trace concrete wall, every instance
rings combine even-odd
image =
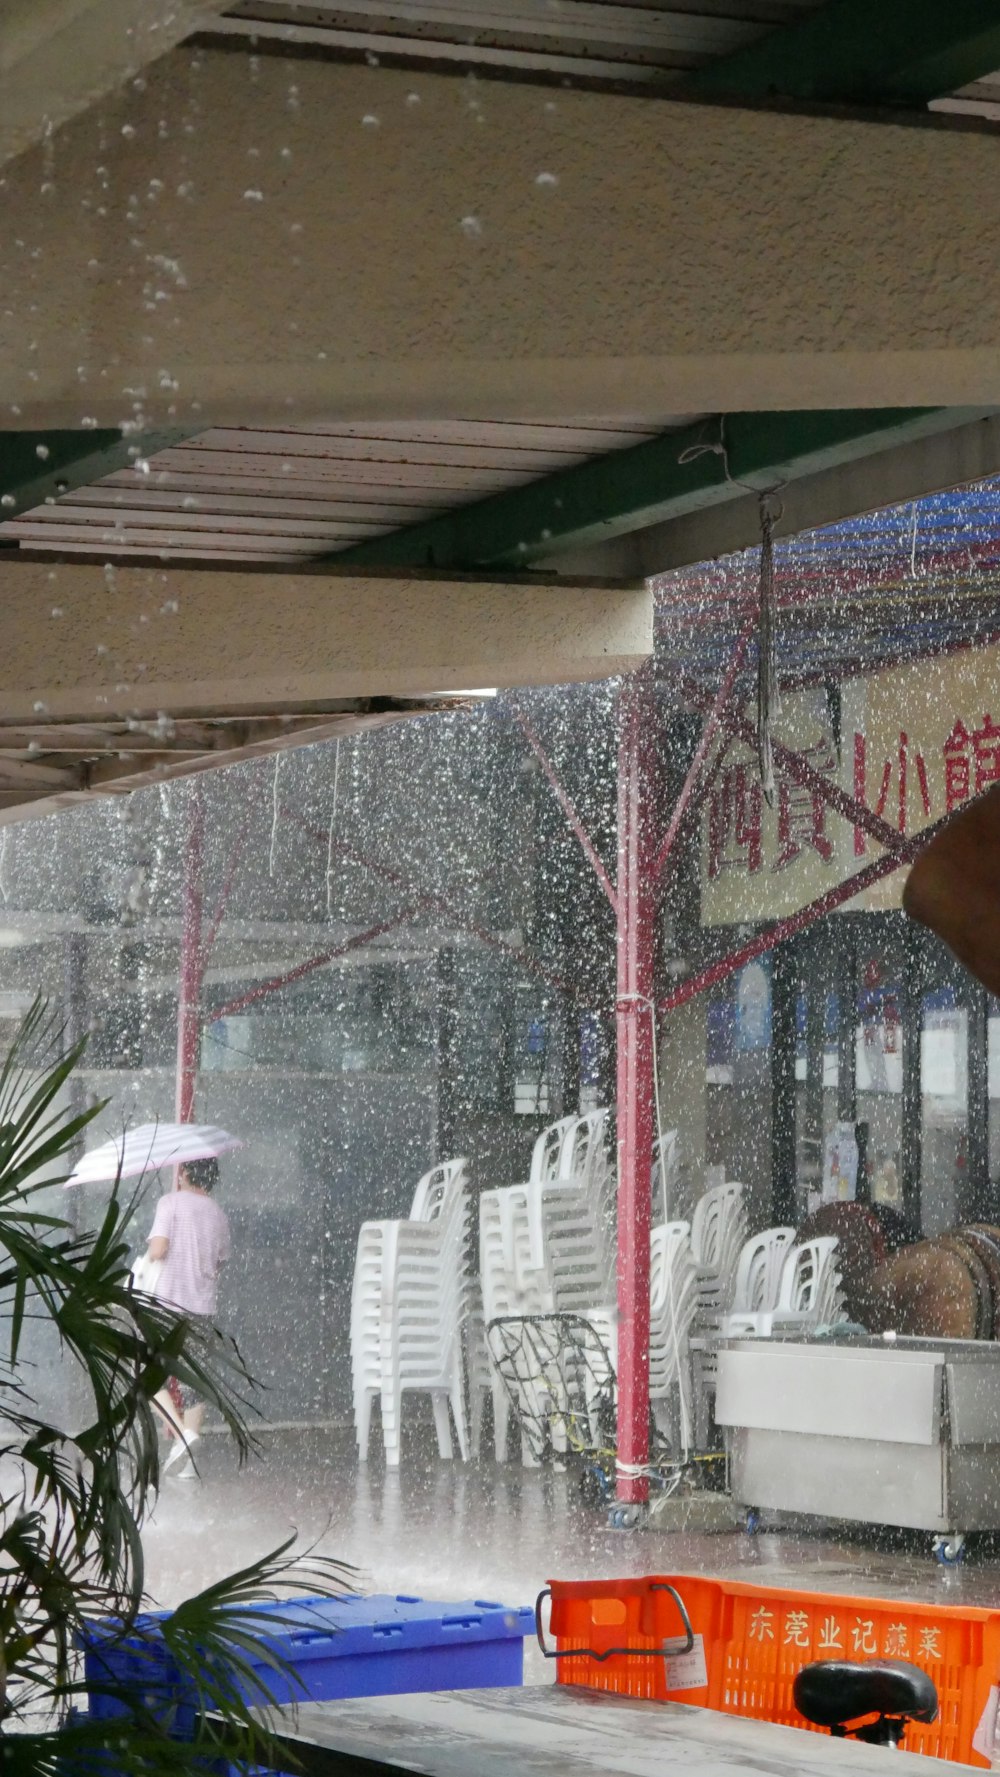
[[[21,426],[136,420],[241,424],[356,416],[606,417],[747,409],[1000,403],[997,183],[1000,145],[994,132],[957,131],[931,119],[891,123],[757,111],[287,58],[180,49],[156,62],[143,84],[103,103],[9,166],[1,186],[5,225],[0,247],[0,414],[15,404]]]

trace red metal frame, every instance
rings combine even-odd
[[[372,942],[387,933],[407,924],[430,904],[430,897],[424,897],[390,918],[307,960],[281,975],[270,978],[212,1012],[213,1022],[241,1011],[247,1006],[301,979],[309,973]]]
[[[536,974],[556,990],[574,999],[583,999],[576,986],[551,970],[529,951],[523,950],[467,917],[450,896],[428,890],[423,891],[429,904],[442,911],[457,928],[467,932],[488,946],[509,956],[528,971]],[[417,885],[409,884],[403,873],[349,843],[333,838],[283,806],[278,812],[307,835],[330,850],[370,871],[381,879],[409,892]]]
[[[735,950],[718,959],[681,983],[656,1004],[660,1014],[673,1010],[725,979],[751,961],[831,912],[884,877],[903,867],[924,848],[951,817],[943,816],[908,842],[913,851],[907,856],[887,854],[830,889],[796,912],[775,923]]]
[[[648,675],[640,674],[623,684],[619,697],[617,957],[618,1320],[617,1498],[625,1504],[641,1504],[648,1499],[651,1173],[655,1104],[654,985],[656,902],[653,875],[652,793],[656,751],[655,707]]]
[[[666,832],[654,859],[652,870],[654,885],[659,881],[696,788],[706,759],[718,729],[724,721],[726,712],[753,633],[754,619],[750,618],[746,622],[737,642],[727,671],[714,701],[709,709],[699,742],[669,822]]]
[[[554,766],[527,715],[519,708],[515,707],[514,713],[569,823],[592,867],[613,910],[618,914],[618,893],[604,864]]]
[[[859,827],[902,862],[911,861],[921,843],[905,837],[898,828],[890,825],[858,798],[815,769],[802,755],[773,738],[772,749],[775,764],[801,786],[820,796],[827,804],[854,826]],[[749,722],[735,711],[720,711],[719,722],[731,737],[740,739],[753,747],[756,743],[756,731]],[[708,710],[708,697],[697,684],[685,676],[680,676],[678,682],[686,699],[702,710]]]

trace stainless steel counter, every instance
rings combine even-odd
[[[726,1431],[733,1499],[746,1506],[923,1530],[933,1534],[941,1558],[957,1557],[966,1531],[1000,1528],[1000,1345],[974,1341],[858,1338],[847,1340],[740,1339],[726,1342],[719,1354],[716,1420]]]

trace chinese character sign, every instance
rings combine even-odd
[[[881,855],[879,839],[855,817],[861,807],[894,832],[909,837],[951,814],[1000,780],[1000,648],[993,647],[842,681],[835,699],[819,688],[785,696],[776,737],[801,766],[797,773],[779,749],[775,764],[775,805],[764,802],[755,751],[732,739],[707,767],[708,782],[702,807],[702,922],[707,925],[748,923],[784,917],[817,900]],[[848,906],[877,909],[900,906],[904,875],[894,871],[876,882]]]
[[[850,788],[851,760],[838,742],[825,691],[807,691],[784,699],[780,739],[802,762],[799,774],[780,753],[775,762],[775,794],[773,807],[764,802],[758,761],[752,749],[731,740],[709,779],[702,810],[702,919],[705,924],[730,923],[788,914],[836,883],[851,867],[852,827],[841,814],[834,811],[819,785],[827,782],[835,793]],[[848,718],[860,721],[863,711],[857,697],[845,700]]]

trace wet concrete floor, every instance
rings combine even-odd
[[[295,1529],[303,1545],[354,1564],[361,1590],[403,1592],[444,1600],[493,1599],[514,1605],[530,1604],[550,1576],[564,1578],[686,1572],[759,1579],[761,1583],[932,1601],[1000,1605],[1000,1544],[972,1546],[963,1567],[942,1569],[930,1556],[928,1537],[883,1538],[881,1546],[853,1532],[770,1530],[751,1538],[741,1529],[709,1534],[653,1527],[635,1532],[610,1531],[603,1513],[581,1505],[576,1476],[495,1463],[447,1463],[417,1444],[405,1452],[400,1470],[386,1470],[380,1459],[359,1466],[349,1431],[267,1434],[261,1454],[239,1471],[231,1447],[219,1436],[201,1440],[199,1481],[165,1478],[159,1500],[144,1535],[150,1593],[165,1607],[278,1545]],[[529,1648],[525,1676],[535,1682],[551,1678],[551,1667]]]

